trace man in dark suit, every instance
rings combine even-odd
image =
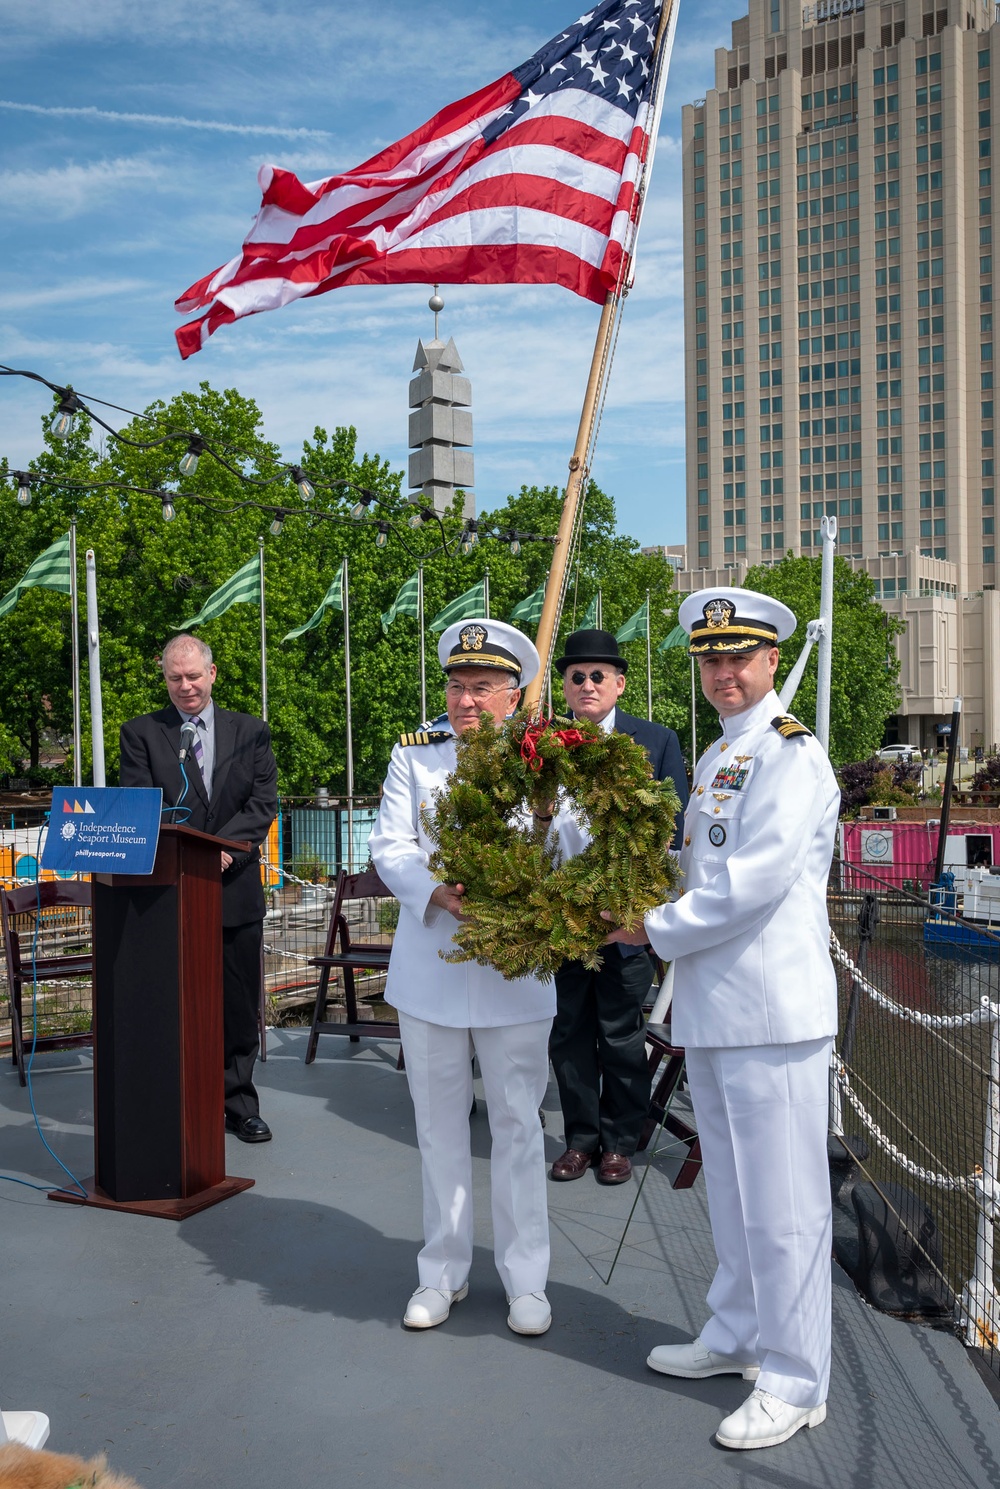
[[[652,983],[652,964],[645,948],[605,946],[601,968],[594,973],[577,961],[566,961],[556,973],[557,1011],[549,1046],[563,1110],[566,1150],[552,1165],[551,1177],[561,1182],[580,1178],[597,1162],[599,1183],[612,1184],[627,1182],[650,1100],[650,1079],[646,1057],[642,1007]],[[568,706],[574,716],[588,719],[606,730],[627,733],[646,750],[655,780],[672,779],[683,809],[688,799],[687,778],[676,732],[630,715],[617,705],[626,683],[627,659],[621,656],[615,636],[602,630],[580,630],[567,637],[565,655],[556,660]],[[587,840],[575,823],[561,819],[557,826],[564,852],[580,852]]]
[[[261,1115],[252,1076],[259,1046],[258,1017],[262,931],[265,906],[260,870],[260,847],[277,812],[277,773],[267,724],[252,716],[223,709],[212,702],[212,689],[217,673],[209,646],[196,637],[184,633],[169,640],[160,660],[171,705],[122,725],[120,783],[124,787],[160,787],[167,805],[177,805],[185,789],[179,757],[182,725],[196,726],[185,764],[189,786],[176,819],[198,830],[252,844],[250,851],[236,858],[221,853],[222,896],[225,1129],[246,1142],[267,1142],[273,1134]]]

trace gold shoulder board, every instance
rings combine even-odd
[[[424,745],[440,743],[453,737],[448,731],[439,731],[421,731],[409,732],[401,734],[399,743],[403,746]]]
[[[777,730],[782,737],[787,739],[799,736],[811,736],[812,732],[804,725],[792,716],[788,715],[781,715],[771,721],[772,726]]]

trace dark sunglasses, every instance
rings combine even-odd
[[[581,686],[587,681],[588,673],[581,671],[574,671],[571,675],[571,680],[574,685]],[[589,672],[589,679],[596,685],[600,685],[608,674],[599,669]]]

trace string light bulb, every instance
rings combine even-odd
[[[308,502],[312,501],[315,495],[315,488],[302,467],[297,465],[290,467],[290,473],[293,482],[296,486],[303,501]]]
[[[270,532],[272,536],[277,537],[282,533],[286,514],[283,509],[278,511],[270,525]]]
[[[478,524],[474,519],[470,519],[466,524],[462,534],[461,547],[461,552],[465,555],[469,554],[478,542]]]
[[[424,521],[424,517],[422,509],[417,509],[408,519],[408,525],[411,529],[416,530],[422,526]]]
[[[171,500],[165,494],[162,498],[161,512],[162,518],[166,523],[174,520],[176,514],[174,506]]]
[[[510,554],[515,557],[519,556],[522,550],[521,540],[516,533],[510,537],[509,548]]]
[[[352,507],[350,514],[351,519],[355,521],[361,521],[366,516],[368,507],[376,499],[374,493],[369,491],[362,491],[359,495],[359,499],[356,504]]]
[[[199,436],[191,436],[187,450],[179,462],[179,472],[186,477],[192,477],[197,470],[200,458],[205,448],[204,442]]]
[[[22,507],[30,506],[32,499],[30,484],[30,476],[25,472],[12,472],[13,477],[17,484],[17,503]]]
[[[378,549],[383,549],[387,546],[390,527],[388,522],[383,520],[378,523],[378,529],[375,540],[375,544]]]
[[[72,389],[67,388],[63,393],[51,425],[51,432],[53,436],[61,440],[69,438],[73,432],[75,425],[75,416],[84,407]]]

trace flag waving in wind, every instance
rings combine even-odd
[[[185,632],[197,625],[203,624],[222,615],[235,603],[260,604],[261,576],[259,555],[251,559],[211,594],[198,614],[172,629]]]
[[[283,638],[283,643],[299,637],[317,626],[327,608],[344,611],[343,592],[345,568],[342,562],[321,603],[310,619],[301,626],[287,633]]]
[[[42,587],[68,594],[72,594],[72,579],[70,549],[70,535],[68,531],[34,560],[20,581],[0,601],[0,616],[4,615],[17,604],[23,590],[32,587]]]
[[[435,632],[439,632],[458,621],[481,617],[487,611],[486,592],[486,584],[484,579],[446,605],[433,619],[430,624],[430,629]]]
[[[653,60],[662,0],[602,0],[510,74],[442,110],[427,123],[354,169],[306,184],[290,171],[264,165],[258,175],[263,202],[239,255],[192,286],[175,304],[180,314],[201,313],[176,333],[181,356],[190,357],[220,325],[344,285],[403,283],[556,283],[600,304],[626,273],[641,202],[641,181],[658,109]],[[664,74],[678,6],[674,1],[660,74]]]
[[[544,580],[537,589],[517,604],[511,613],[510,620],[514,623],[530,623],[537,624],[541,617],[544,601],[546,584]]]
[[[414,573],[401,587],[387,612],[380,614],[382,633],[387,634],[389,628],[398,615],[418,616],[419,596],[419,573]]]
[[[648,600],[616,631],[616,642],[625,643],[637,639],[645,639],[648,635]]]

